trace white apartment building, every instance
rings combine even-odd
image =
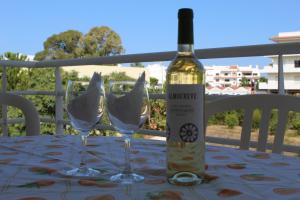
[[[223,87],[217,86],[213,87],[211,86],[207,86],[205,89],[205,93],[209,95],[243,95],[252,94],[253,92],[251,87]]]
[[[285,89],[288,93],[292,93],[299,92],[300,90],[300,54],[296,54],[292,55],[283,55],[283,61],[284,83]],[[269,66],[265,66],[263,70],[260,72],[268,74],[267,75],[268,82],[266,83],[259,83],[259,89],[261,90],[265,90],[270,92],[274,92],[278,90],[278,57],[276,56],[269,56],[270,59],[271,57],[272,62]],[[300,42],[300,31],[295,31],[297,32],[284,32],[280,33],[276,36],[272,37],[271,40],[278,43],[291,42]]]
[[[243,67],[236,65],[232,66],[205,66],[206,74],[206,82],[209,86],[216,87],[239,87],[242,79],[243,77],[247,78],[249,82],[256,82],[259,80],[260,76],[260,71],[257,65],[254,69],[251,65]]]

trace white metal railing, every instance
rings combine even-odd
[[[3,69],[2,76],[2,94],[7,92],[22,95],[50,95],[55,96],[56,107],[55,120],[43,117],[41,119],[42,122],[55,122],[56,126],[56,134],[63,134],[63,124],[66,123],[63,118],[63,95],[64,93],[62,85],[61,76],[59,68],[63,66],[98,65],[111,64],[142,62],[169,61],[175,57],[176,51],[170,51],[168,52],[162,52],[138,54],[134,54],[113,56],[89,58],[68,59],[62,60],[30,61],[20,61],[0,60],[0,65]],[[279,94],[284,94],[284,77],[282,55],[289,54],[300,54],[300,43],[281,43],[279,44],[269,44],[245,46],[227,47],[219,48],[201,49],[195,50],[196,56],[200,59],[224,58],[245,57],[278,55],[278,88]],[[55,91],[7,91],[7,82],[6,71],[7,67],[38,68],[55,67],[55,75],[56,79],[55,86]],[[4,137],[8,135],[7,127],[9,123],[22,121],[22,119],[13,119],[7,120],[7,107],[2,105],[2,128]],[[150,133],[154,135],[162,135],[162,132],[148,130],[144,130],[143,133]],[[162,99],[165,97],[160,94],[154,94],[149,97],[156,99]],[[221,143],[217,138],[208,138],[209,141]]]

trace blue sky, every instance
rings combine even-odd
[[[153,0],[149,1],[143,0],[110,1],[92,0],[79,1],[63,0],[11,0],[7,1],[1,0],[0,54],[7,51],[19,52],[27,54],[34,54],[42,49],[44,41],[53,34],[73,29],[86,33],[94,26],[109,26],[121,36],[127,54],[176,50],[177,30],[177,10],[182,7],[189,7],[194,9],[195,48],[209,48],[244,45],[249,45],[271,43],[270,37],[276,35],[280,32],[300,30],[300,17],[299,12],[300,0]],[[264,65],[270,61],[266,58],[245,58],[241,59],[225,59],[203,60],[204,64],[238,64],[242,65],[257,64]]]

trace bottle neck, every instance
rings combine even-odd
[[[194,54],[194,45],[192,44],[178,44],[178,54],[181,55],[190,55]]]
[[[191,9],[180,9],[178,15],[178,55],[190,55],[194,53],[194,49],[193,46],[194,42],[193,27],[193,13]]]

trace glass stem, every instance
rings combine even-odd
[[[126,174],[130,174],[132,173],[130,159],[131,142],[131,138],[129,136],[125,136],[125,141],[124,139],[125,145],[124,143],[125,147],[125,167],[123,173]]]
[[[81,157],[79,169],[79,171],[83,172],[87,171],[86,163],[85,162],[85,158],[86,150],[87,140],[88,134],[82,133],[81,136],[81,142],[82,146]]]

